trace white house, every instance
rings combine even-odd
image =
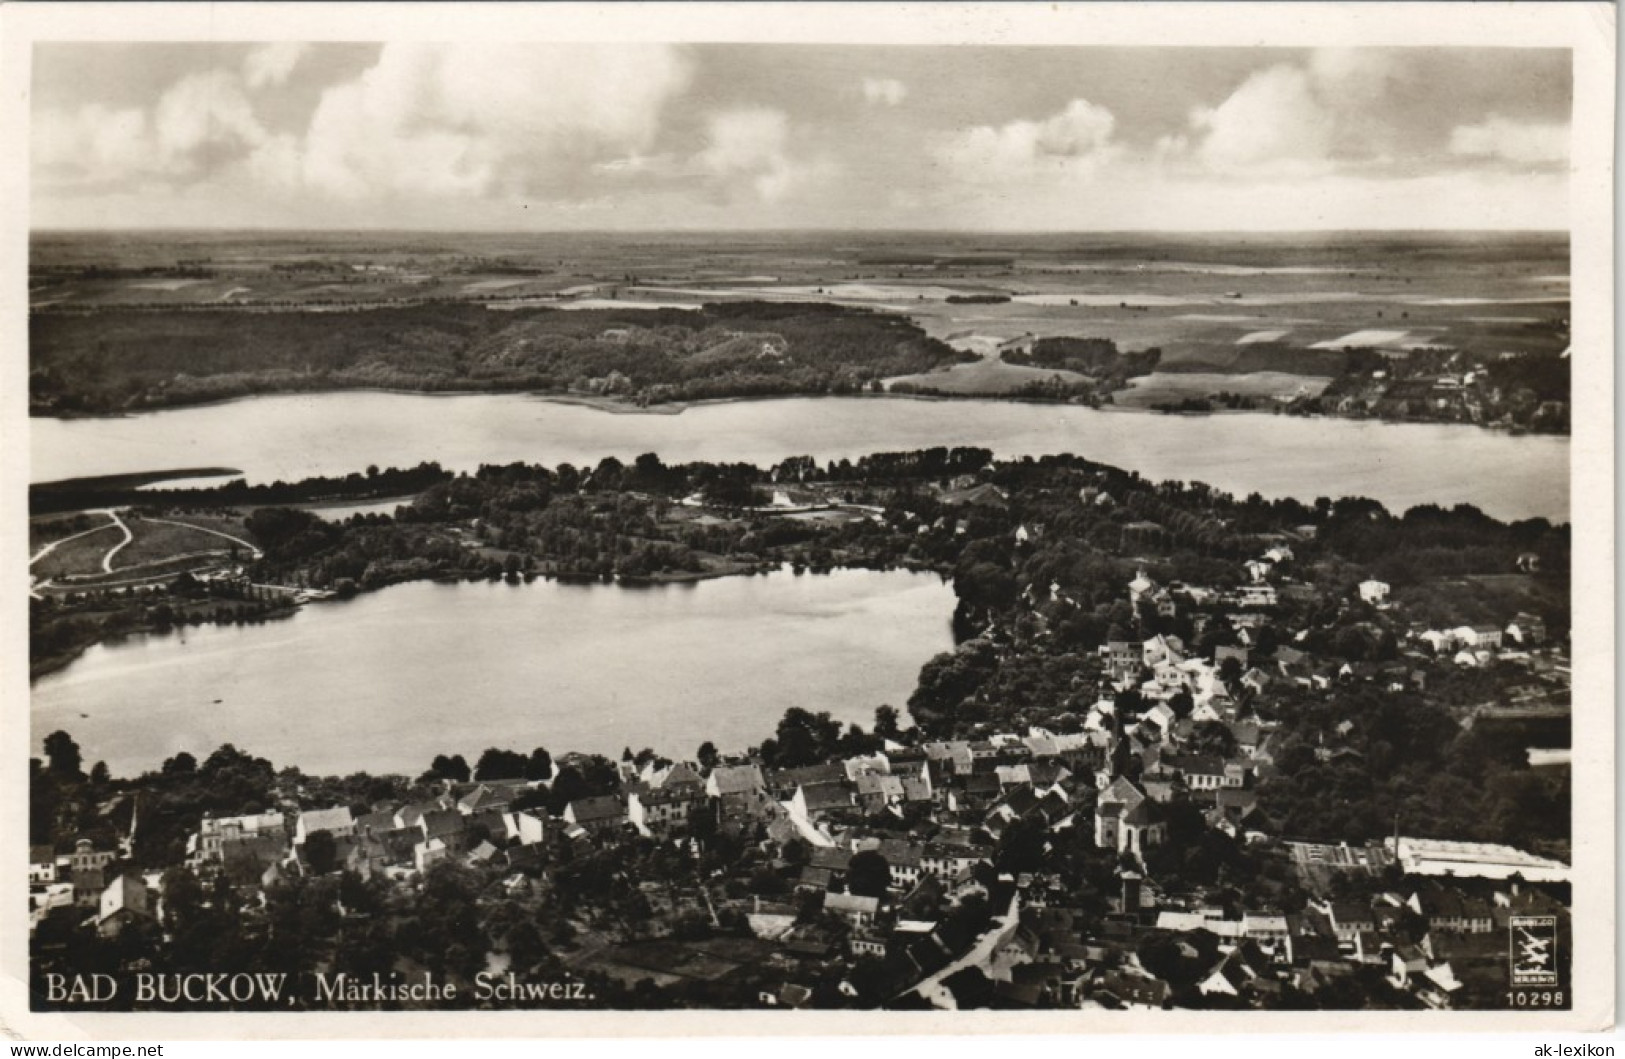
[[[302,845],[306,842],[311,834],[317,831],[327,831],[335,838],[348,837],[354,833],[354,819],[350,808],[346,806],[300,812],[296,825],[295,844]]]
[[[1390,586],[1386,583],[1372,579],[1361,582],[1358,587],[1359,595],[1362,601],[1374,605],[1386,602],[1390,591]]]

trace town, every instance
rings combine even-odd
[[[1569,986],[1567,527],[1494,521],[1469,508],[1390,514],[1369,500],[1239,500],[1195,483],[1154,483],[1073,457],[997,462],[979,451],[875,457],[843,468],[796,461],[695,487],[716,468],[663,467],[656,459],[594,476],[500,467],[440,484],[397,520],[372,515],[330,532],[248,518],[264,551],[251,576],[330,588],[360,533],[455,532],[481,548],[512,547],[527,575],[559,549],[543,510],[589,509],[641,528],[635,577],[678,559],[650,521],[625,509],[661,491],[680,499],[661,518],[707,517],[705,561],[842,563],[909,562],[953,577],[958,646],[926,663],[906,709],[880,705],[870,729],[793,707],[756,746],[603,755],[489,748],[474,761],[444,753],[419,776],[310,777],[228,745],[124,780],[85,764],[69,732],[50,734],[33,766],[30,873],[36,1003],[51,1008],[43,976],[69,971],[245,972],[459,982],[458,1005],[626,1008],[1499,1008],[1517,983],[1541,983],[1540,1004],[1563,1007]],[[840,496],[848,518],[795,522],[751,501],[764,488],[805,510]],[[1508,977],[1513,930],[1538,932],[1546,964]],[[597,537],[613,577],[635,549]],[[379,1006],[305,989],[310,1006]],[[470,988],[480,978],[515,983],[499,996]]]

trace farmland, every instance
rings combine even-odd
[[[1432,234],[985,236],[898,233],[761,235],[490,235],[169,233],[110,240],[92,234],[39,232],[32,238],[30,408],[35,415],[80,415],[159,408],[257,394],[382,387],[420,392],[517,391],[646,407],[704,399],[853,393],[891,386],[908,392],[1092,400],[1127,386],[1125,374],[1082,370],[1093,382],[1013,368],[1080,368],[1011,361],[1011,345],[1053,339],[1110,342],[1126,356],[1155,353],[1160,373],[1305,376],[1304,384],[1271,379],[1266,397],[1327,389],[1329,402],[1308,398],[1299,411],[1472,422],[1553,432],[1567,430],[1569,284],[1567,240],[1546,234]],[[1160,382],[1167,394],[1199,399],[1261,383]],[[1125,404],[1144,404],[1145,384]]]

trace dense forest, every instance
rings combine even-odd
[[[347,311],[339,328],[330,313],[255,313],[230,310],[160,313],[105,311],[92,314],[33,314],[30,319],[30,407],[33,414],[92,414],[184,404],[264,393],[379,387],[428,392],[458,390],[572,392],[598,394],[646,403],[718,397],[861,392],[883,377],[920,372],[974,358],[939,342],[903,317],[829,305],[740,302],[708,305],[699,309],[488,310],[482,306],[452,303]]]

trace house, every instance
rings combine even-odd
[[[771,771],[767,774],[766,781],[770,795],[780,801],[789,801],[800,786],[831,783],[844,783],[847,779],[846,769],[841,762],[828,762],[815,765]]]
[[[974,757],[968,741],[952,741],[950,742],[932,742],[924,745],[928,760],[943,766],[953,775],[965,775],[971,773],[974,767]]]
[[[424,840],[442,840],[450,844],[465,831],[468,823],[466,818],[454,809],[441,809],[423,814],[419,821],[419,829]]]
[[[148,886],[142,876],[133,872],[125,872],[117,875],[101,894],[96,925],[97,932],[106,938],[116,936],[126,926],[135,920],[152,918],[154,910],[150,907]]]
[[[843,778],[831,782],[811,783],[796,787],[788,803],[792,816],[804,819],[810,819],[829,812],[849,809],[856,805],[854,787]]]
[[[354,818],[351,810],[347,805],[319,810],[308,810],[300,813],[296,825],[294,840],[295,845],[304,845],[311,834],[317,831],[327,831],[334,839],[348,837],[354,834]]]
[[[954,845],[933,842],[923,845],[920,855],[920,869],[923,874],[944,881],[950,881],[963,872],[980,864],[991,863],[992,850],[985,847]]]
[[[1456,888],[1430,883],[1419,888],[1407,902],[1413,910],[1426,917],[1430,930],[1442,933],[1463,933],[1474,934],[1489,933],[1495,929],[1493,910],[1489,902],[1467,896]]]
[[[29,884],[31,888],[47,886],[58,881],[58,871],[57,860],[52,849],[49,845],[30,846],[29,877]]]
[[[1278,601],[1277,591],[1274,586],[1267,584],[1252,584],[1240,586],[1236,592],[1236,597],[1239,604],[1245,607],[1274,607]]]
[[[1161,1010],[1167,1003],[1172,992],[1165,981],[1151,976],[1134,974],[1124,971],[1112,971],[1101,977],[1100,991],[1111,996],[1128,1009]]]
[[[890,871],[891,889],[906,892],[913,889],[924,877],[923,866],[924,844],[900,839],[885,838],[874,845],[874,850],[886,859]]]
[[[1544,643],[1547,637],[1546,626],[1542,619],[1527,613],[1519,613],[1506,628],[1505,633],[1506,637],[1522,646],[1527,647]]]
[[[512,801],[511,791],[482,783],[458,800],[456,807],[458,811],[467,814],[491,810],[501,811],[506,809]]]
[[[1463,625],[1450,631],[1453,642],[1469,649],[1497,649],[1502,646],[1503,632],[1498,626],[1486,625]]]
[[[223,858],[222,847],[229,842],[262,837],[282,841],[286,839],[286,823],[282,813],[268,813],[226,817],[203,817],[197,837],[196,861],[200,863],[220,862]]]
[[[1374,579],[1370,579],[1362,582],[1358,585],[1358,593],[1361,601],[1374,605],[1379,605],[1387,601],[1390,591],[1390,586],[1386,583]]]
[[[1268,963],[1254,944],[1242,943],[1226,954],[1209,974],[1197,984],[1199,992],[1204,995],[1224,995],[1239,997],[1261,980],[1265,980],[1268,973]]]
[[[870,896],[862,896],[845,893],[832,892],[825,894],[823,910],[845,919],[854,926],[861,928],[873,922],[879,910],[879,898]]]
[[[449,849],[445,841],[439,838],[432,838],[419,843],[414,847],[414,861],[416,868],[420,873],[425,871],[434,864],[444,860],[449,854]]]
[[[759,767],[754,762],[742,765],[720,765],[711,772],[706,783],[706,793],[713,798],[725,798],[742,795],[750,795],[765,791],[766,784]]]
[[[1120,680],[1137,674],[1142,664],[1142,647],[1131,641],[1109,641],[1102,649],[1106,662],[1107,671],[1113,680]]]
[[[94,908],[98,906],[101,895],[107,884],[106,869],[116,859],[116,854],[108,850],[97,850],[89,839],[76,839],[75,849],[68,857],[67,869],[73,886],[74,904],[82,908]]]
[[[660,788],[640,792],[634,791],[628,795],[626,807],[627,819],[643,833],[663,835],[677,827],[686,825],[695,807],[704,802],[703,789],[670,788]]]
[[[1159,806],[1125,777],[1119,776],[1097,797],[1095,816],[1095,844],[1101,848],[1113,848],[1138,855],[1146,846],[1159,845],[1166,837],[1166,827]]]
[[[1176,755],[1165,759],[1164,765],[1181,773],[1189,789],[1193,791],[1215,791],[1222,788],[1241,787],[1244,781],[1239,775],[1231,771],[1224,760],[1215,755]]]
[[[1183,660],[1183,643],[1178,636],[1158,634],[1142,643],[1141,664],[1148,668],[1154,668],[1162,664],[1176,665]]]
[[[769,796],[761,770],[754,762],[741,765],[717,766],[707,778],[706,794],[715,799],[719,822],[731,826],[741,821],[768,819],[783,812],[782,808]]]
[[[1340,942],[1355,942],[1362,933],[1368,933],[1376,931],[1376,920],[1371,906],[1349,901],[1333,901],[1322,908],[1335,935]]]
[[[872,814],[882,811],[889,806],[900,804],[904,801],[904,785],[901,777],[879,772],[862,772],[856,778],[856,798],[859,806],[866,814]]]
[[[1290,961],[1291,932],[1287,917],[1279,914],[1244,912],[1241,920],[1243,937],[1264,945],[1283,944],[1287,946],[1286,957]]]
[[[657,768],[651,763],[642,777],[648,788],[668,791],[687,790],[703,794],[706,780],[691,762],[678,762]]]
[[[1239,721],[1230,725],[1230,730],[1235,741],[1237,750],[1243,756],[1250,759],[1256,756],[1262,740],[1262,729],[1257,721]]]
[[[533,845],[545,841],[547,828],[546,819],[540,815],[524,811],[506,812],[503,817],[507,838],[522,846]]]
[[[570,801],[562,815],[563,820],[592,833],[615,831],[628,822],[627,808],[616,795],[603,795]]]

